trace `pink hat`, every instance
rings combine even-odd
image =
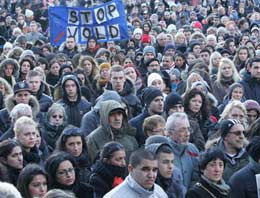
[[[194,28],[197,28],[201,30],[203,29],[202,25],[199,21],[195,21],[193,25]]]

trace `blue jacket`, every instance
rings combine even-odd
[[[239,83],[243,85],[245,93],[244,95],[246,99],[250,99],[255,100],[259,103],[260,103],[260,81],[252,77],[251,74],[245,74],[244,77],[244,79]]]

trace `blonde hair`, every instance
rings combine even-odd
[[[227,64],[231,66],[233,72],[232,76],[232,80],[233,78],[234,82],[237,82],[241,80],[237,70],[233,62],[233,61],[228,58],[223,58],[220,60],[219,67],[217,75],[217,81],[220,81],[223,77],[221,72],[223,71],[221,71],[222,67],[223,67]]]
[[[220,121],[226,119],[228,119],[228,116],[233,108],[237,108],[241,110],[244,113],[245,117],[247,112],[245,107],[243,103],[237,100],[235,100],[233,101],[228,104],[227,105],[221,115]]]
[[[17,135],[19,135],[22,131],[23,133],[23,129],[27,126],[32,126],[36,128],[37,128],[37,126],[36,122],[32,119],[28,117],[24,116],[21,117],[15,122],[14,127],[15,136],[17,137]]]

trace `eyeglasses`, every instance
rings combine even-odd
[[[182,128],[177,130],[173,129],[166,129],[169,131],[173,131],[181,133],[188,132],[192,133],[193,131],[194,130],[190,127],[186,128]]]
[[[242,130],[244,131],[233,131],[227,132],[233,134],[237,136],[241,136],[243,134],[245,137],[246,131]]]
[[[66,170],[65,169],[61,171],[58,171],[56,174],[59,176],[63,176],[71,174],[74,174],[75,173],[75,169],[74,168],[70,168]]]

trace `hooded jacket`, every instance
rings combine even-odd
[[[108,142],[112,141],[116,141],[120,143],[124,146],[126,152],[127,160],[129,157],[131,152],[138,148],[138,146],[137,142],[135,138],[136,129],[130,126],[127,121],[127,117],[120,103],[117,102],[112,100],[107,100],[109,101],[106,101],[101,104],[100,113],[100,120],[101,126],[100,126],[90,134],[88,136],[87,145],[90,157],[92,161],[93,162],[97,156],[101,148]],[[119,130],[113,131],[109,123],[109,114],[113,111],[118,109],[123,112],[123,119],[122,126]]]
[[[128,175],[124,182],[112,190],[103,197],[106,198],[120,198],[124,197],[131,198],[165,198],[169,197],[167,195],[159,185],[155,184],[154,183],[153,190],[148,190],[144,189],[141,185],[137,183],[131,175]]]
[[[10,116],[9,118],[10,113],[16,104],[15,100],[14,99],[14,94],[7,96],[5,102],[5,108],[1,110],[0,111],[0,131],[4,132],[8,130],[11,126],[11,121]],[[30,105],[32,109],[33,117],[38,119],[40,123],[44,121],[43,120],[42,115],[39,114],[40,108],[39,104],[37,100],[34,96],[31,95],[29,101],[29,105]]]
[[[62,104],[65,109],[68,119],[68,124],[71,124],[77,127],[80,127],[81,120],[83,116],[86,112],[90,111],[91,107],[91,103],[89,103],[86,99],[81,97],[81,94],[80,85],[75,75],[67,75],[63,77],[61,85],[62,87],[62,99],[58,102]],[[75,101],[70,101],[68,98],[65,88],[65,83],[67,80],[71,80],[74,81],[77,87],[77,100]]]
[[[16,78],[18,77],[19,71],[19,64],[16,60],[11,58],[9,58],[5,59],[5,60],[1,62],[0,67],[0,76],[7,80],[13,88],[13,86],[14,86],[16,82]],[[6,77],[4,71],[5,67],[9,64],[10,64],[14,66],[13,71],[11,78]]]

